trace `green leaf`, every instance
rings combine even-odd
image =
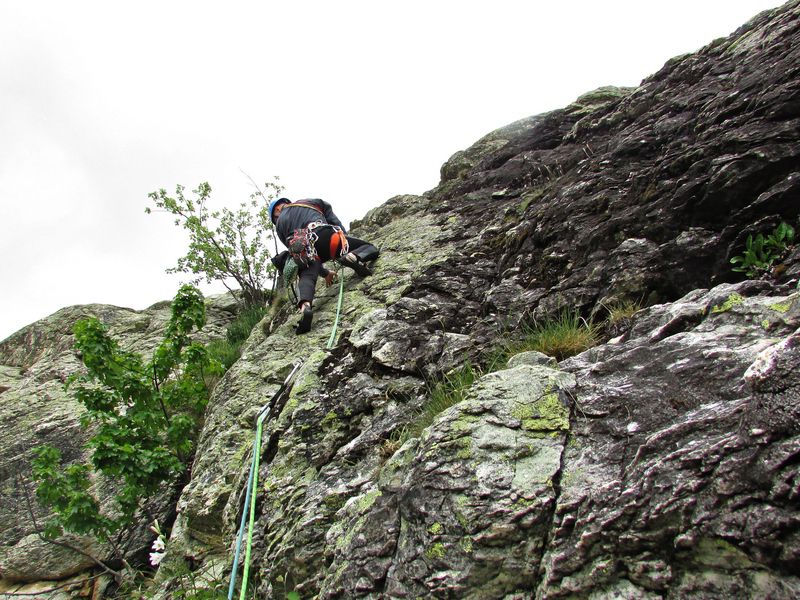
[[[84,427],[92,426],[93,433],[87,444],[91,457],[91,464],[75,463],[62,466],[60,450],[50,446],[42,446],[34,450],[32,473],[37,483],[37,497],[57,515],[45,532],[59,536],[62,529],[82,534],[90,533],[106,541],[122,527],[127,527],[133,522],[143,501],[186,469],[208,395],[202,368],[212,364],[204,345],[191,341],[190,335],[205,324],[205,308],[202,293],[190,286],[183,286],[176,296],[165,338],[157,348],[150,363],[146,365],[140,355],[121,350],[98,319],[84,319],[75,325],[75,344],[87,369],[86,374],[69,379],[68,388],[87,411],[81,422]],[[103,514],[91,486],[93,474],[98,472],[117,481],[115,498],[121,518],[113,519]]]

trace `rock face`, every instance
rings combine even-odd
[[[72,327],[77,320],[94,315],[109,327],[110,333],[126,349],[148,355],[161,340],[170,314],[170,303],[165,302],[144,311],[137,311],[105,305],[90,305],[67,308],[21,330],[0,343],[0,446],[0,576],[3,582],[59,580],[96,565],[93,560],[66,547],[44,542],[36,532],[50,515],[35,502],[35,486],[30,479],[30,463],[33,447],[48,443],[60,449],[65,462],[82,458],[87,435],[80,426],[81,407],[64,388],[67,377],[83,368],[73,349]],[[208,324],[204,331],[206,336],[224,337],[225,327],[233,318],[228,300],[220,298],[208,305]],[[87,537],[68,536],[61,540],[103,560],[107,551],[99,542]],[[169,495],[150,507],[155,515],[168,515],[172,510]],[[101,480],[97,484],[100,497],[106,497],[113,491]],[[140,539],[132,553],[140,551],[148,542]]]
[[[800,516],[797,511],[800,337],[800,252],[795,250],[773,277],[747,282],[730,270],[729,258],[742,252],[747,234],[770,231],[781,221],[798,224],[800,171],[800,2],[793,0],[694,54],[673,59],[636,89],[602,88],[557,111],[520,121],[490,134],[443,165],[441,184],[423,196],[395,196],[353,226],[353,233],[380,246],[382,254],[370,278],[347,277],[339,335],[332,350],[324,350],[336,309],[336,289],[318,289],[312,332],[295,337],[292,317],[266,319],[248,341],[242,357],[217,386],[210,402],[190,482],[180,496],[165,565],[186,562],[202,580],[228,576],[252,449],[253,419],[297,360],[304,366],[267,424],[262,451],[250,574],[257,597],[365,598],[794,598],[800,595]],[[600,322],[616,301],[638,301],[644,308],[615,329],[615,338],[560,363],[528,352],[482,377],[416,437],[404,435],[431,400],[431,383],[469,361],[476,365],[524,322],[570,308]],[[181,587],[181,581],[162,569],[158,594],[167,598]],[[13,369],[0,371],[0,385],[19,376]]]
[[[553,597],[579,595],[637,597],[760,594],[791,598],[796,593],[793,495],[790,436],[763,424],[741,425],[745,415],[758,421],[753,406],[792,404],[786,389],[763,400],[742,377],[761,351],[790,338],[798,324],[792,312],[770,309],[796,302],[787,283],[724,285],[737,279],[728,262],[750,232],[765,231],[798,215],[798,2],[790,3],[693,55],[675,59],[635,90],[606,88],[584,96],[566,109],[520,121],[486,137],[444,164],[441,184],[423,197],[397,197],[353,226],[358,235],[383,247],[373,278],[348,282],[343,331],[332,352],[320,351],[332,317],[333,292],[321,293],[313,335],[296,341],[287,324],[251,339],[249,349],[216,396],[201,460],[183,497],[172,547],[208,552],[231,540],[240,508],[254,412],[273,391],[292,360],[305,359],[301,377],[271,425],[264,453],[254,554],[258,595],[279,597],[293,589],[305,597]],[[603,305],[626,298],[652,306],[636,318],[623,341],[600,347],[555,367],[525,361],[484,377],[461,402],[392,454],[388,443],[427,401],[426,378],[437,377],[495,345],[503,332],[529,317],[572,306],[600,316]],[[207,562],[230,565],[230,549]],[[752,466],[775,454],[757,476]],[[738,467],[756,479],[729,477]]]

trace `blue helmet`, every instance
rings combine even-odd
[[[275,224],[275,219],[273,215],[275,207],[281,204],[287,203],[291,203],[290,199],[284,198],[279,198],[272,201],[269,206],[269,215],[272,223]]]

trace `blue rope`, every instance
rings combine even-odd
[[[243,539],[250,501],[250,497],[253,483],[256,459],[256,455],[254,451],[249,474],[246,495],[240,526],[237,538],[231,578],[228,595],[228,600],[233,600],[233,597],[236,583],[241,547]]]
[[[263,407],[259,413],[256,426],[256,432],[253,447],[253,456],[248,478],[248,482],[241,522],[237,538],[228,596],[228,600],[233,600],[238,571],[238,567],[242,544],[244,537],[245,529],[249,516],[250,524],[248,532],[248,544],[245,559],[245,564],[241,597],[246,593],[247,581],[247,575],[249,570],[250,548],[250,542],[252,531],[253,510],[250,510],[251,500],[256,495],[255,484],[260,456],[261,440],[263,423],[270,414],[275,402],[286,390],[295,374],[303,363],[297,362],[279,389],[268,404]]]

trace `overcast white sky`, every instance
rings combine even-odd
[[[518,119],[565,106],[581,94],[603,85],[636,85],[675,55],[691,52],[732,31],[759,12],[782,4],[778,0],[554,1],[456,0],[252,2],[0,0],[0,338],[67,305],[98,302],[140,309],[173,296],[183,278],[163,273],[185,250],[185,237],[165,214],[144,215],[148,191],[210,181],[214,205],[235,207],[253,191],[241,168],[261,183],[278,174],[289,198],[320,197],[330,201],[345,224],[398,193],[421,193],[437,185],[441,163],[485,134]]]

